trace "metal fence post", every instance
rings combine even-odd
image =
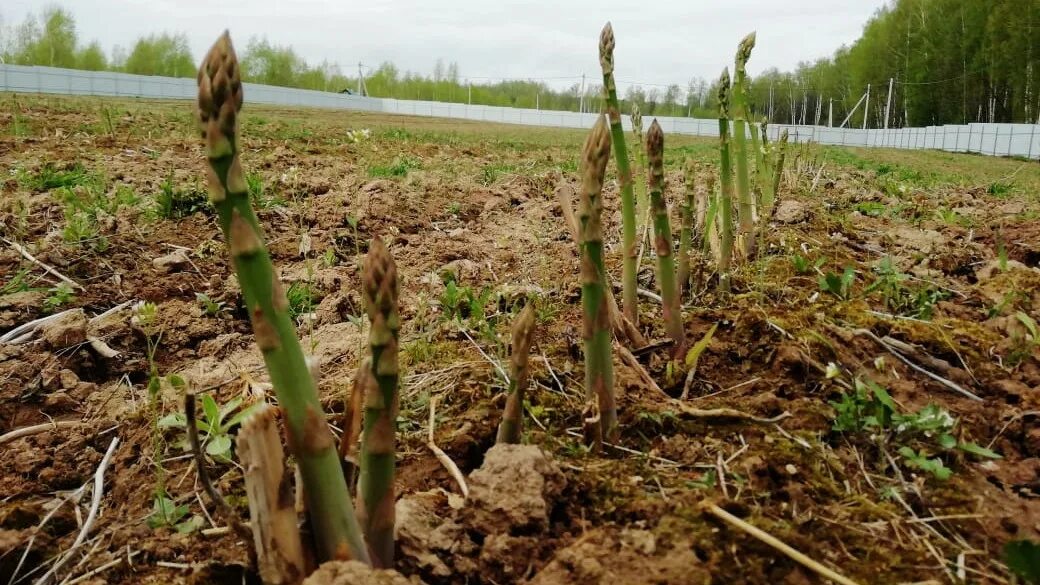
[[[1012,127],[1009,137],[1008,151],[1007,153],[1008,157],[1013,155],[1012,151],[1013,139],[1015,135],[1014,127]]]
[[[1038,124],[1033,124],[1030,138],[1030,142],[1029,149],[1027,157],[1032,159],[1033,155],[1033,149],[1035,137]]]
[[[998,125],[995,130],[994,144],[993,149],[993,155],[996,156],[997,152],[997,146],[999,138],[1000,129]]]

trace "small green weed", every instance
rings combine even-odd
[[[808,274],[815,271],[825,263],[825,259],[820,258],[815,261],[810,261],[809,259],[797,254],[796,254],[791,257],[792,266],[797,274],[802,275]]]
[[[43,308],[46,313],[53,313],[59,308],[69,303],[75,298],[72,286],[67,283],[63,282],[52,288],[48,289],[48,295],[43,302]]]
[[[93,175],[81,164],[77,162],[62,169],[58,168],[51,163],[45,163],[41,169],[34,174],[23,172],[18,174],[19,183],[25,188],[40,192],[63,188],[70,188],[98,183],[97,177]]]
[[[886,205],[880,202],[868,201],[856,203],[854,209],[864,215],[872,217],[879,217],[883,215],[887,209]]]
[[[230,431],[239,425],[263,404],[258,402],[241,409],[243,401],[240,397],[233,398],[223,405],[219,405],[211,395],[204,393],[201,397],[202,407],[201,417],[196,422],[200,435],[200,441],[204,451],[216,461],[223,463],[231,463],[232,443]],[[181,412],[176,412],[159,419],[158,424],[161,429],[175,428],[185,430],[187,425],[185,415]],[[191,450],[186,433],[174,444],[185,451]]]
[[[147,520],[148,526],[153,529],[164,528],[173,528],[179,533],[188,534],[202,528],[205,522],[201,516],[195,515],[190,518],[185,519],[189,513],[189,505],[177,505],[167,494],[164,489],[161,493],[156,493],[153,498],[153,509]]]
[[[829,293],[842,300],[847,300],[851,299],[852,293],[852,287],[855,281],[856,276],[855,271],[852,267],[846,267],[841,275],[830,272],[820,276],[818,281],[821,291]]]
[[[32,273],[27,267],[19,270],[6,282],[0,288],[0,295],[5,295],[35,290],[43,290],[41,289],[32,287],[28,279]]]
[[[160,185],[160,190],[156,197],[156,206],[154,212],[158,218],[174,220],[189,216],[197,212],[211,214],[213,209],[205,192],[197,189],[185,190],[176,188],[173,184],[173,178],[171,173]]]
[[[200,305],[205,315],[214,317],[220,315],[227,310],[226,303],[222,301],[216,301],[212,299],[204,293],[196,293],[196,300]]]
[[[945,291],[927,285],[916,288],[911,288],[906,284],[910,279],[909,275],[900,272],[889,257],[884,257],[875,268],[877,279],[865,289],[864,294],[870,294],[876,292],[880,295],[887,310],[895,314],[926,320],[931,319],[936,304],[949,296]]]
[[[946,481],[953,472],[938,457],[931,454],[956,450],[982,458],[999,459],[1000,455],[974,442],[958,440],[954,434],[957,421],[949,412],[931,403],[915,413],[900,413],[897,406],[887,391],[875,382],[856,379],[852,393],[843,393],[839,401],[830,403],[837,413],[831,429],[837,432],[870,432],[881,442],[895,441],[899,443],[899,452],[907,466],[927,472],[937,479]]]
[[[289,312],[291,317],[295,319],[304,314],[312,312],[313,308],[317,301],[316,294],[310,283],[299,281],[291,284],[287,291],[287,298],[289,305]]]
[[[1004,548],[1004,557],[1008,568],[1028,585],[1040,585],[1040,545],[1030,540],[1015,540],[1007,543]]]
[[[987,192],[990,194],[999,198],[1007,198],[1011,193],[1014,185],[1013,182],[1007,181],[995,181],[989,185]]]
[[[368,167],[367,171],[369,176],[374,177],[404,177],[412,170],[421,168],[421,163],[416,159],[409,157],[403,157],[399,156],[394,159],[390,165],[382,166],[377,165]]]

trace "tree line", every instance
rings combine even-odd
[[[1040,70],[1040,0],[892,0],[866,23],[862,36],[850,46],[840,47],[832,57],[801,64],[793,71],[768,70],[752,79],[750,101],[757,115],[775,123],[826,124],[875,127],[892,127],[974,122],[1040,122],[1040,93],[1036,77]],[[264,38],[250,38],[240,58],[246,82],[336,92],[347,90],[371,96],[566,111],[599,111],[601,86],[593,78],[575,78],[568,87],[554,87],[541,80],[467,80],[456,63],[437,61],[431,75],[399,70],[393,63],[347,71],[335,62],[308,63],[290,46],[277,45]],[[97,40],[81,44],[71,12],[53,6],[13,27],[0,27],[0,55],[8,63],[116,71],[147,75],[194,77],[197,63],[184,34],[157,33],[139,38],[128,50],[118,46],[107,54]],[[685,86],[630,85],[623,88],[621,106],[625,113],[637,104],[645,115],[716,117],[716,85],[695,77]]]
[[[752,96],[757,112],[779,123],[828,123],[833,107],[834,125],[839,125],[852,112],[849,126],[862,127],[865,115],[868,128],[884,127],[887,110],[889,127],[938,125],[977,122],[1040,123],[1040,92],[1037,87],[1040,64],[1040,0],[895,0],[879,10],[866,24],[861,37],[850,46],[839,48],[832,57],[811,63],[801,63],[793,72],[768,71],[754,79]],[[890,82],[892,87],[891,107],[888,100]]]
[[[554,87],[541,80],[503,80],[471,82],[461,74],[457,63],[437,61],[430,76],[401,70],[392,63],[385,62],[374,68],[366,67],[347,73],[339,64],[325,60],[317,64],[309,64],[290,46],[277,45],[264,38],[253,38],[248,41],[240,59],[244,80],[268,85],[337,92],[346,90],[371,96],[566,111],[598,111],[601,86],[591,81],[585,83],[578,78],[568,87]],[[195,77],[197,59],[191,52],[186,34],[157,33],[139,38],[129,49],[117,46],[107,54],[97,39],[85,44],[79,39],[74,18],[69,10],[53,5],[13,27],[0,27],[0,55],[5,63],[176,77]],[[627,111],[634,102],[648,115],[704,115],[709,105],[707,82],[694,79],[686,92],[679,85],[646,88],[636,85],[627,87],[623,106]]]

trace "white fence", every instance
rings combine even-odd
[[[770,126],[770,134],[775,140],[784,129],[788,130],[792,141],[848,146],[911,149],[927,149],[1040,159],[1040,124],[969,124],[883,130],[800,126],[776,124]],[[244,87],[247,102],[277,105],[289,105],[450,118],[547,127],[588,128],[594,123],[595,114],[366,97],[318,91],[248,84]],[[196,95],[195,79],[188,78],[172,78],[30,66],[0,65],[0,92],[109,96],[133,98],[194,99]],[[718,136],[718,120],[659,116],[658,121],[666,133],[706,136]]]

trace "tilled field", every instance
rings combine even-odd
[[[321,367],[319,390],[336,428],[368,334],[359,296],[359,264],[373,235],[385,239],[402,278],[402,387],[398,445],[398,570],[425,583],[820,583],[810,570],[706,512],[712,503],[860,583],[1009,583],[1003,548],[1009,541],[1040,538],[1040,221],[1040,169],[1035,163],[932,152],[862,151],[793,147],[763,252],[734,275],[734,295],[718,296],[710,263],[694,260],[695,290],[684,298],[687,335],[699,341],[712,331],[690,385],[670,374],[659,304],[649,294],[640,300],[646,348],[631,348],[639,365],[615,359],[622,437],[600,454],[589,454],[580,437],[584,396],[578,259],[554,191],[575,179],[581,133],[396,117],[246,106],[243,161],[256,207],[305,345]],[[249,543],[235,539],[203,494],[177,422],[182,389],[169,381],[173,374],[229,412],[207,439],[215,482],[244,520],[248,517],[240,468],[222,443],[235,413],[267,392],[266,376],[204,187],[202,149],[187,104],[7,97],[0,118],[0,232],[0,334],[53,313],[61,316],[0,347],[0,434],[53,422],[45,429],[0,443],[0,582],[33,582],[63,557],[56,578],[71,583],[236,583],[257,578],[247,570]],[[514,314],[531,301],[538,315],[524,439],[550,456],[486,461],[504,401],[503,365]],[[667,137],[666,169],[676,226],[682,159],[693,156],[705,177],[717,164],[713,142]],[[81,544],[67,555],[89,514],[95,472],[116,437],[97,519]],[[473,490],[468,501],[426,444],[433,404],[436,442],[468,476]],[[620,278],[618,187],[606,187],[609,268]],[[642,288],[656,290],[649,250],[640,275]],[[164,382],[148,390],[152,369]]]

